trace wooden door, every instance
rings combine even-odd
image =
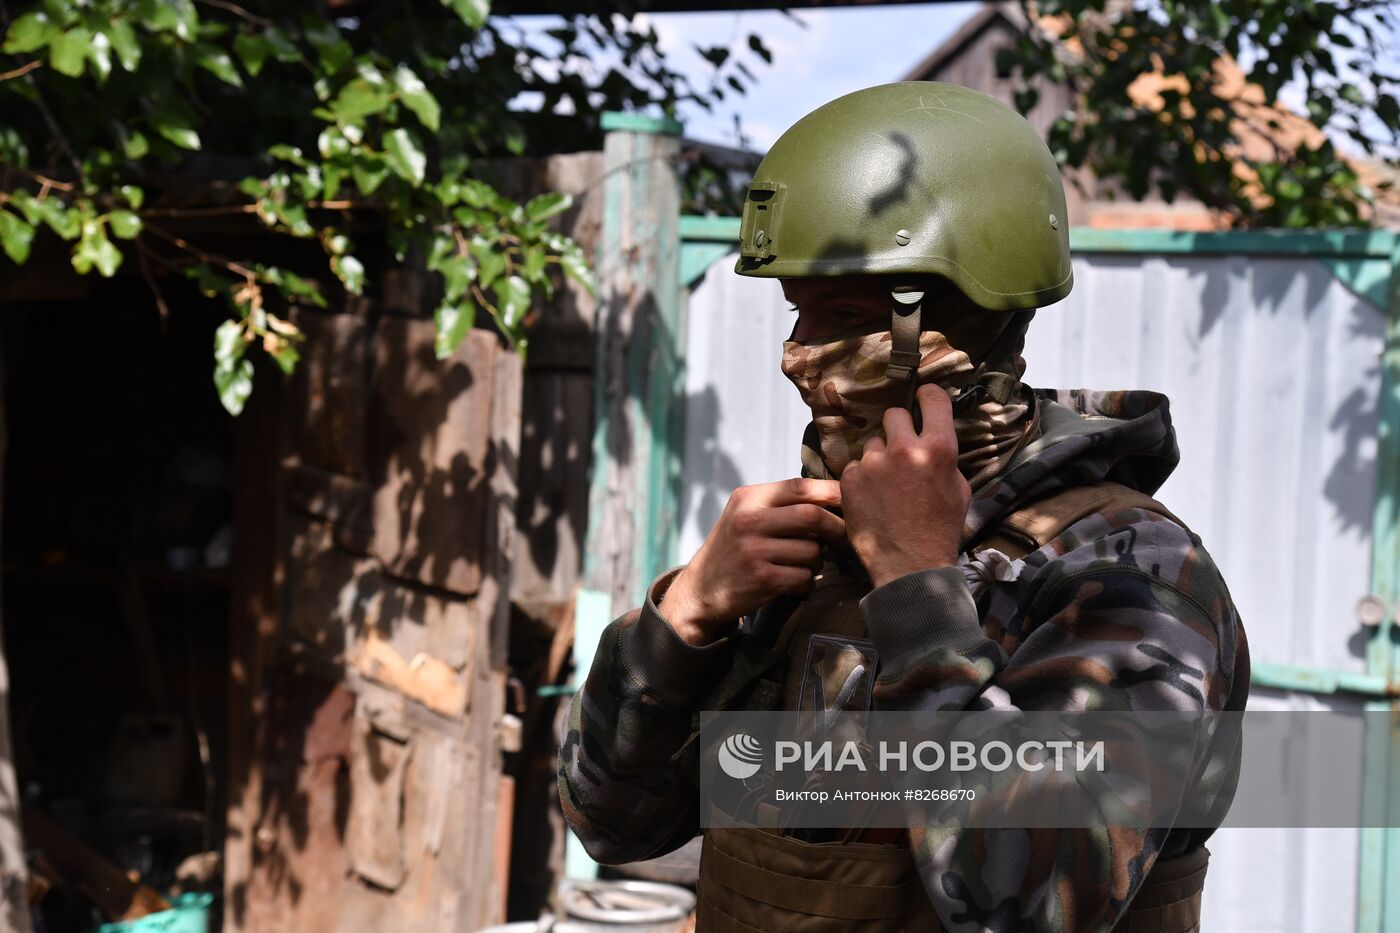
[[[502,745],[511,740],[504,713],[508,574],[514,524],[520,370],[518,358],[486,331],[473,331],[450,360],[434,359],[432,320],[407,314],[417,302],[392,297],[399,283],[391,275],[382,309],[356,301],[339,313],[303,312],[296,320],[307,336],[298,373],[284,384],[264,377],[237,426],[233,706],[226,878],[226,929],[256,931],[471,931],[501,917],[497,835]]]

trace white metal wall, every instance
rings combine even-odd
[[[1027,381],[1036,386],[1151,389],[1169,396],[1182,454],[1180,467],[1157,495],[1200,535],[1224,573],[1245,621],[1253,660],[1364,672],[1364,637],[1352,608],[1369,587],[1383,311],[1337,282],[1326,267],[1313,260],[1238,256],[1107,254],[1077,256],[1075,290],[1063,303],[1041,311],[1026,341]],[[806,408],[778,369],[782,344],[794,323],[777,283],[736,277],[731,256],[713,264],[690,296],[687,325],[687,406],[680,560],[693,555],[734,487],[796,475]],[[1357,830],[1224,830],[1214,840],[1204,929],[1239,931],[1353,930],[1358,840]],[[1312,708],[1323,700],[1259,690],[1251,708]]]

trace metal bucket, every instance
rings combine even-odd
[[[566,880],[560,884],[559,901],[567,916],[560,918],[546,917],[536,922],[519,922],[482,929],[477,933],[680,933],[687,928],[689,916],[695,905],[695,894],[682,887],[660,883],[634,880],[602,881]]]

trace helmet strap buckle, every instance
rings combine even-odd
[[[891,315],[891,353],[886,372],[887,377],[896,380],[911,380],[917,370],[921,356],[919,346],[921,329],[923,291],[910,286],[896,286],[891,292],[893,307]]]

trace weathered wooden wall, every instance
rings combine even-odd
[[[568,700],[538,690],[557,686],[569,678],[569,646],[572,640],[572,602],[582,569],[588,510],[594,395],[596,298],[571,281],[532,313],[523,389],[517,544],[512,575],[511,669],[524,695],[522,752],[507,766],[515,782],[515,805],[510,856],[510,916],[533,919],[546,906],[563,871],[565,829],[555,784],[556,719]],[[502,192],[522,200],[545,191],[562,191],[574,197],[573,207],[558,219],[558,228],[576,240],[591,259],[597,255],[603,214],[604,165],[602,152],[587,152],[491,164],[486,171]]]
[[[296,320],[307,336],[299,372],[284,386],[269,372],[238,423],[234,703],[226,893],[230,930],[468,930],[504,917],[504,876],[510,871],[528,911],[544,902],[562,866],[563,829],[552,781],[556,700],[534,696],[538,684],[565,679],[571,600],[580,573],[586,524],[593,392],[593,296],[571,282],[530,314],[527,368],[487,331],[473,332],[452,361],[438,362],[432,355],[432,280],[401,268],[381,272],[379,294],[331,312],[303,311]],[[601,215],[602,155],[583,153],[487,166],[492,181],[513,198],[562,189],[576,198],[558,226],[594,254]],[[502,758],[519,743],[519,719],[505,712],[512,691],[531,744],[502,777]],[[509,847],[512,801],[519,843]],[[508,691],[508,663],[522,683]]]
[[[290,383],[264,378],[239,424],[240,487],[236,504],[233,747],[226,882],[229,930],[463,930],[496,921],[504,910],[494,854],[502,756],[515,738],[505,713],[509,565],[514,549],[515,482],[520,420],[520,363],[488,330],[473,331],[450,361],[434,359],[432,319],[407,313],[423,310],[421,285],[407,276],[388,276],[379,301],[354,300],[337,313],[301,312],[296,321],[307,334],[306,356]]]
[[[557,607],[570,599],[582,566],[582,544],[587,522],[593,394],[595,297],[571,280],[550,300],[532,312],[524,378],[517,550],[512,581],[512,601],[541,619],[553,618]],[[561,191],[574,197],[573,207],[558,220],[559,229],[576,240],[591,260],[597,253],[602,216],[603,154],[596,151],[493,164],[489,173],[503,193],[523,199],[547,191]]]

